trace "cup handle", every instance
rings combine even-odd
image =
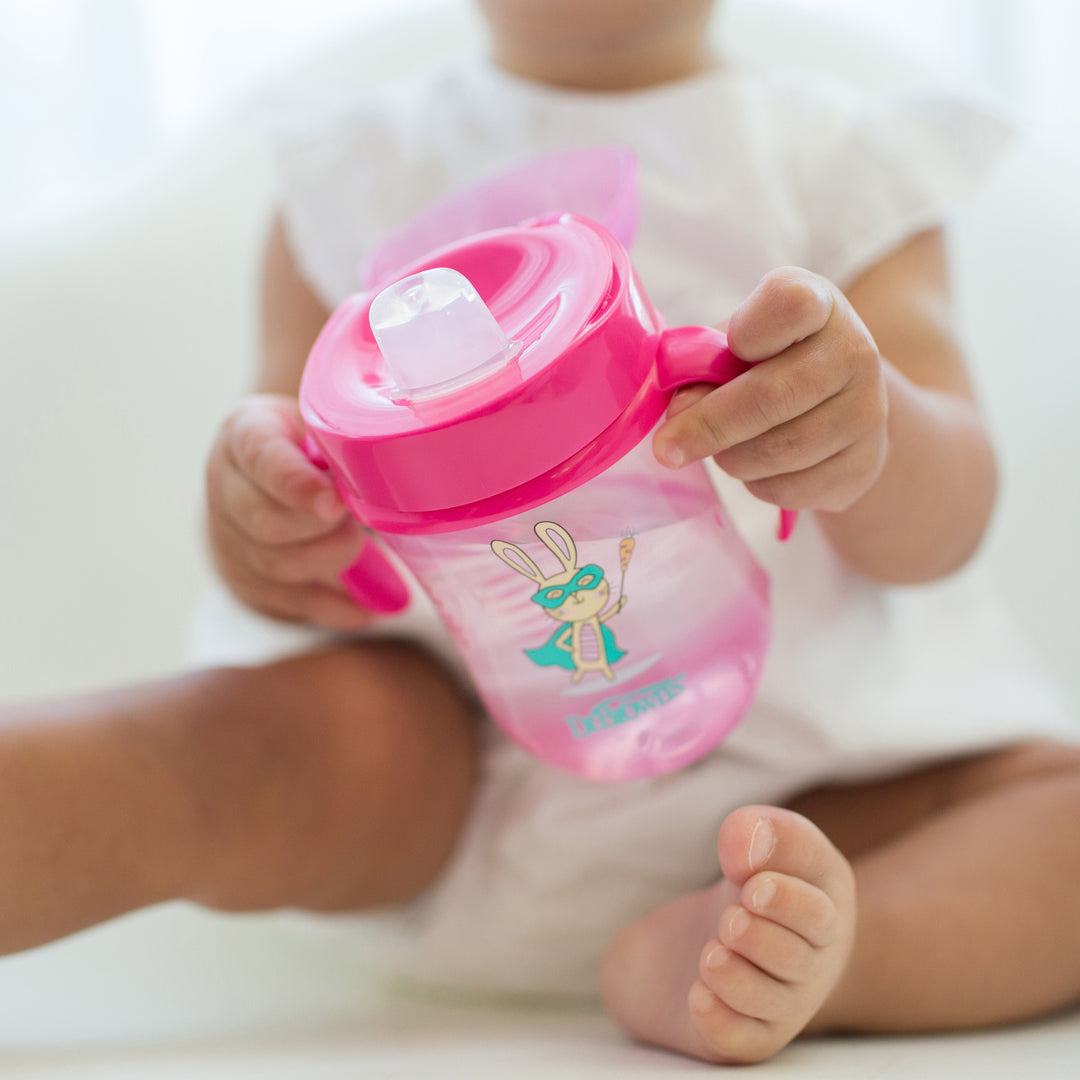
[[[377,540],[372,536],[367,539],[356,561],[341,574],[341,580],[350,597],[365,609],[376,614],[394,614],[403,611],[409,604],[409,589]]]
[[[409,603],[409,588],[374,536],[368,536],[356,561],[340,575],[340,579],[350,597],[363,608],[376,614],[395,614],[405,609]],[[308,433],[301,442],[301,449],[318,469],[329,471],[329,464],[316,443]]]
[[[725,333],[713,328],[697,326],[687,326],[666,330],[661,334],[657,357],[657,375],[659,388],[666,392],[672,392],[681,386],[703,382],[723,385],[752,368],[754,364],[740,359],[729,349]],[[792,534],[797,518],[797,511],[780,509],[777,538],[785,542]]]

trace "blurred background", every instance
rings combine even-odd
[[[284,68],[311,58],[342,37],[389,18],[424,18],[425,0],[0,0],[0,143],[7,163],[0,174],[0,228],[72,212],[104,187],[230,111],[247,106]],[[884,40],[953,78],[989,92],[1032,133],[1075,157],[1080,154],[1080,68],[1074,61],[1080,37],[1080,6],[1070,0],[907,0],[902,4],[870,4],[857,0],[787,0],[794,12],[812,11]]]

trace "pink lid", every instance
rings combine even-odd
[[[438,250],[399,272],[401,277],[435,267],[448,266],[468,278],[518,351],[504,366],[474,383],[420,400],[407,400],[393,383],[370,329],[368,316],[374,292],[359,294],[346,301],[330,319],[314,346],[302,380],[300,402],[307,428],[332,468],[344,496],[356,515],[374,526],[392,531],[424,531],[460,527],[474,514],[472,507],[530,483],[531,498],[540,501],[560,486],[559,468],[616,422],[655,381],[653,371],[662,321],[641,294],[625,251],[603,228],[584,218],[566,215],[513,228],[496,230]],[[645,422],[656,422],[667,398],[660,394]],[[648,429],[634,424],[634,442]]]

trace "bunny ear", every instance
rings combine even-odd
[[[495,555],[507,565],[518,573],[532,580],[539,585],[543,584],[546,579],[540,570],[530,557],[520,548],[510,543],[499,540],[493,540],[490,546]]]
[[[567,571],[576,568],[577,562],[576,546],[566,529],[554,522],[538,522],[534,529],[537,536],[556,557]]]

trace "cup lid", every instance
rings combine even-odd
[[[661,322],[641,293],[624,249],[603,227],[585,218],[563,214],[513,228],[494,230],[435,251],[400,271],[401,277],[444,266],[467,277],[516,351],[484,377],[414,400],[396,386],[368,323],[374,292],[359,293],[345,301],[326,324],[312,351],[301,383],[300,404],[306,425],[333,469],[344,495],[361,518],[379,517],[382,512],[414,514],[446,511],[496,496],[554,470],[594,440],[629,407],[651,376]]]

